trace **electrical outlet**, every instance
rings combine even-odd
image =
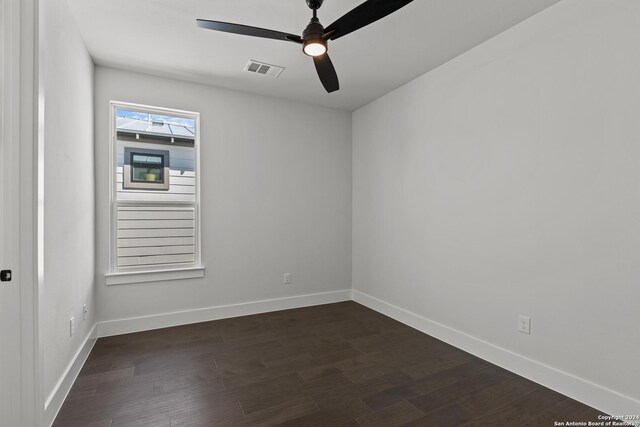
[[[69,323],[69,327],[70,327],[69,331],[70,333],[70,337],[72,337],[74,333],[74,317],[71,317]]]
[[[291,273],[284,273],[284,284],[292,284]]]
[[[529,317],[521,315],[519,317],[518,328],[519,332],[526,334],[530,334],[530,317]]]
[[[86,320],[87,314],[88,313],[87,306],[85,303],[83,306],[83,320]]]

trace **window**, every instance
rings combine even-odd
[[[112,102],[111,175],[112,191],[111,252],[110,271],[107,275],[107,284],[117,284],[199,277],[203,276],[200,251],[199,172],[199,115],[195,113],[146,106]]]
[[[125,147],[124,152],[123,181],[123,189],[169,190],[171,173],[170,162],[170,150],[156,150],[139,148]]]

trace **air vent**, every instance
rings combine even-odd
[[[250,60],[244,70],[249,72],[263,75],[268,77],[275,78],[279,76],[284,69],[284,67],[277,66],[260,62],[254,60]]]

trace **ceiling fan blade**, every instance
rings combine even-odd
[[[333,40],[337,39],[372,23],[400,9],[414,0],[367,0],[341,17],[329,26],[325,28],[325,34],[334,32],[329,38]]]
[[[249,26],[231,23],[201,19],[197,19],[197,26],[202,28],[229,33],[264,38],[287,41],[302,44],[303,41],[300,36],[296,35],[272,30]]]
[[[329,93],[339,90],[339,83],[337,74],[332,62],[327,53],[325,55],[313,57],[314,63],[319,77],[325,89]]]

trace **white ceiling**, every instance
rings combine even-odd
[[[555,0],[416,0],[399,11],[367,27],[330,43],[329,51],[340,79],[341,90],[327,95],[318,79],[312,60],[301,52],[301,46],[291,43],[222,33],[196,28],[195,19],[200,18],[231,22],[300,34],[311,18],[311,11],[303,0],[68,0],[82,35],[91,54],[97,64],[177,78],[260,94],[301,101],[329,107],[354,110],[424,73],[440,65],[559,1]],[[363,0],[326,0],[317,14],[325,27],[359,4]],[[276,80],[243,71],[249,58],[287,68]]]

